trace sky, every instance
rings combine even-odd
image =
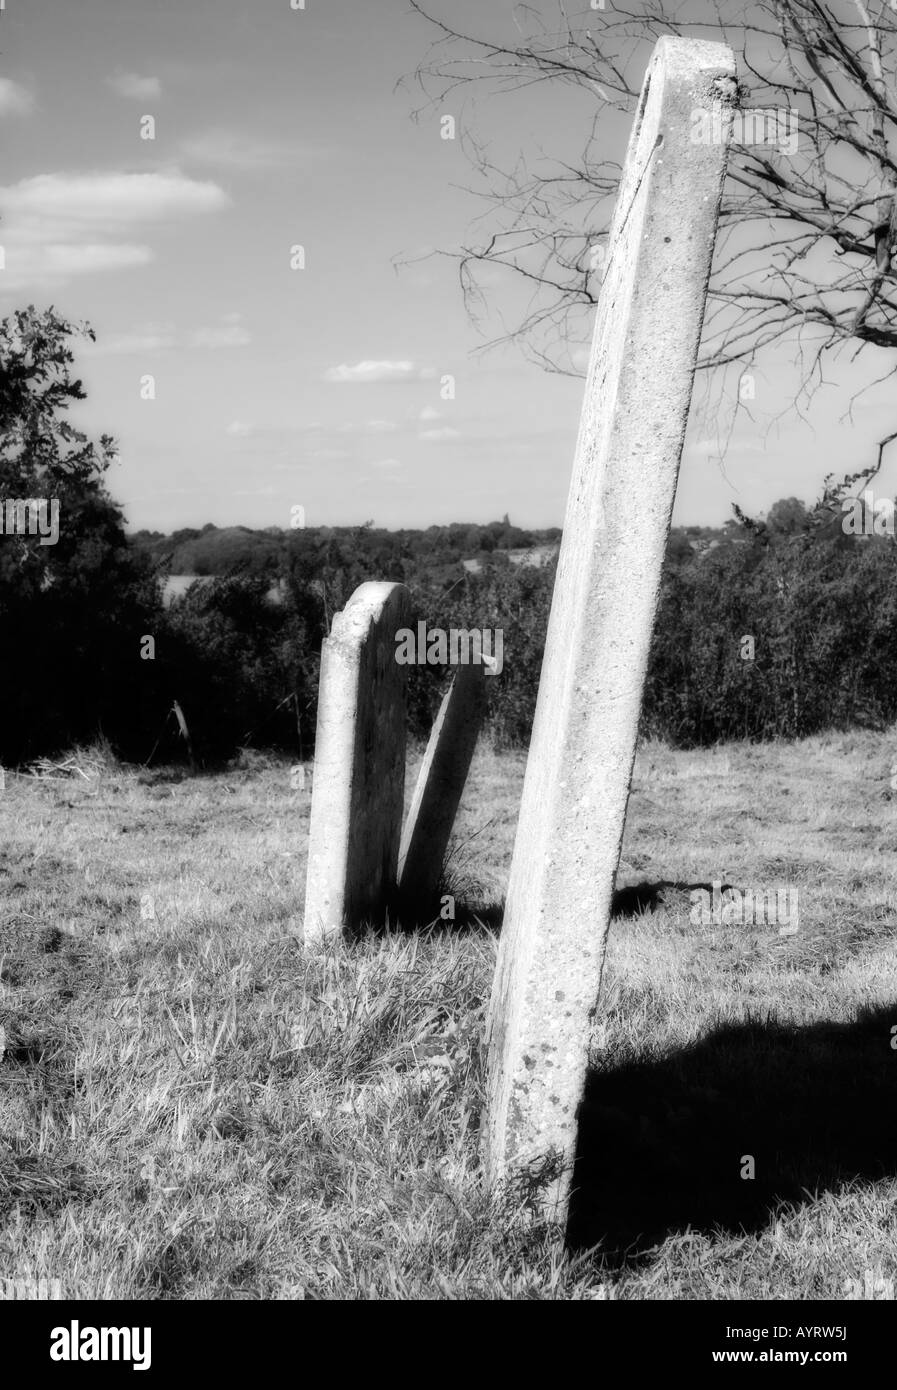
[[[403,0],[265,0],[6,0],[0,13],[0,139],[2,143],[0,315],[30,302],[91,323],[98,342],[78,347],[78,372],[89,395],[77,423],[116,436],[121,453],[106,479],[131,528],[172,529],[203,524],[289,527],[294,506],[303,506],[308,525],[420,526],[510,518],[520,526],[543,527],[562,524],[583,392],[583,380],[544,372],[512,345],[482,355],[483,336],[464,309],[454,261],[431,253],[476,241],[486,223],[460,139],[442,139],[446,114],[493,141],[497,151],[575,156],[595,110],[584,93],[548,87],[463,103],[459,94],[411,118],[424,99],[408,79],[425,57],[435,34]],[[679,524],[720,524],[735,502],[754,515],[782,496],[816,497],[825,474],[854,472],[869,462],[873,443],[893,426],[893,385],[869,392],[850,421],[844,417],[857,386],[882,371],[883,354],[837,374],[801,422],[790,409],[798,377],[791,355],[769,354],[756,374],[756,393],[720,457],[718,422],[696,391],[673,519]],[[432,0],[459,27],[510,38],[515,20],[508,0]],[[625,128],[607,124],[608,156],[620,159]],[[896,460],[883,471],[880,487],[897,490]]]

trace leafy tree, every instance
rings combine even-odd
[[[121,748],[131,747],[141,727],[145,706],[154,702],[152,663],[140,660],[140,638],[158,631],[159,603],[150,568],[128,546],[120,511],[104,488],[103,476],[115,453],[114,443],[106,434],[94,443],[68,419],[69,408],[86,397],[81,383],[72,373],[74,358],[71,341],[79,335],[94,337],[88,326],[70,324],[51,308],[40,313],[32,305],[0,321],[0,503],[39,498],[47,505],[46,519],[58,505],[58,536],[22,533],[12,509],[4,507],[5,527],[0,539],[0,619],[7,653],[0,725],[0,757],[11,763],[104,733]]]
[[[809,521],[807,509],[799,499],[793,497],[786,499],[780,499],[771,507],[767,517],[767,526],[770,532],[786,535],[793,535],[807,529]]]

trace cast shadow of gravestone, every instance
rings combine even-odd
[[[453,894],[454,920],[443,924],[459,932],[484,929],[500,933],[504,916],[504,901],[483,899],[470,893],[459,894],[451,878],[445,878],[436,896],[425,903],[414,904],[409,911],[406,907],[405,916],[409,924],[433,924],[438,917],[441,894]],[[714,891],[714,884],[707,882],[692,883],[675,880],[659,880],[654,882],[647,881],[615,890],[612,902],[611,918],[632,918],[655,910],[665,903],[664,890],[670,890],[682,894],[690,894],[700,890],[710,893]],[[723,892],[732,885],[724,883],[716,886]]]
[[[826,1022],[796,1028],[768,1022],[718,1029],[695,1044],[660,1059],[589,1071],[581,1110],[567,1239],[574,1250],[597,1246],[611,1265],[638,1264],[652,1247],[671,1235],[692,1231],[755,1232],[764,1228],[781,1202],[801,1204],[826,1191],[836,1192],[850,1182],[886,1178],[897,1175],[897,1056],[891,1047],[891,1030],[897,1020],[897,1003],[867,1012],[851,1025]],[[740,1176],[746,1155],[754,1158],[756,1177]]]

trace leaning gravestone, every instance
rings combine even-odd
[[[399,856],[399,900],[403,919],[415,916],[424,921],[432,909],[442,874],[446,851],[486,709],[486,667],[482,662],[458,667],[438,712],[418,778],[414,795],[403,833]]]
[[[645,77],[612,223],[524,786],[489,1018],[484,1158],[492,1182],[560,1158],[545,1198],[547,1210],[564,1217],[576,1142],[576,1122],[588,1065],[591,1019],[597,1000],[635,751],[644,677],[690,400],[736,92],[733,52],[724,45],[665,37],[659,40]],[[693,143],[698,124],[721,133],[718,143]]]
[[[405,748],[405,673],[396,660],[396,632],[408,623],[409,593],[403,584],[363,583],[335,619],[322,648],[303,937],[307,944],[344,929],[354,930],[368,923],[383,925],[395,888],[404,798]]]

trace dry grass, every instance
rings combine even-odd
[[[525,1199],[492,1206],[479,1191],[476,1134],[483,1072],[481,1041],[495,942],[486,927],[388,936],[305,955],[300,934],[309,792],[292,790],[288,765],[256,756],[225,775],[140,774],[83,753],[31,780],[8,772],[0,806],[0,1021],[7,1035],[0,1070],[0,1278],[59,1278],[68,1297],[694,1298],[845,1297],[845,1281],[897,1277],[893,1216],[897,1194],[897,1049],[897,795],[889,786],[897,739],[863,734],[680,755],[650,744],[638,756],[595,1059],[584,1118],[572,1247],[527,1215]],[[462,808],[450,886],[481,909],[501,898],[509,861],[524,759],[481,752]],[[693,926],[689,917],[691,887],[717,879],[746,888],[799,887],[800,931],[788,938],[771,928]],[[740,1177],[746,1154],[756,1161],[755,1179]]]

